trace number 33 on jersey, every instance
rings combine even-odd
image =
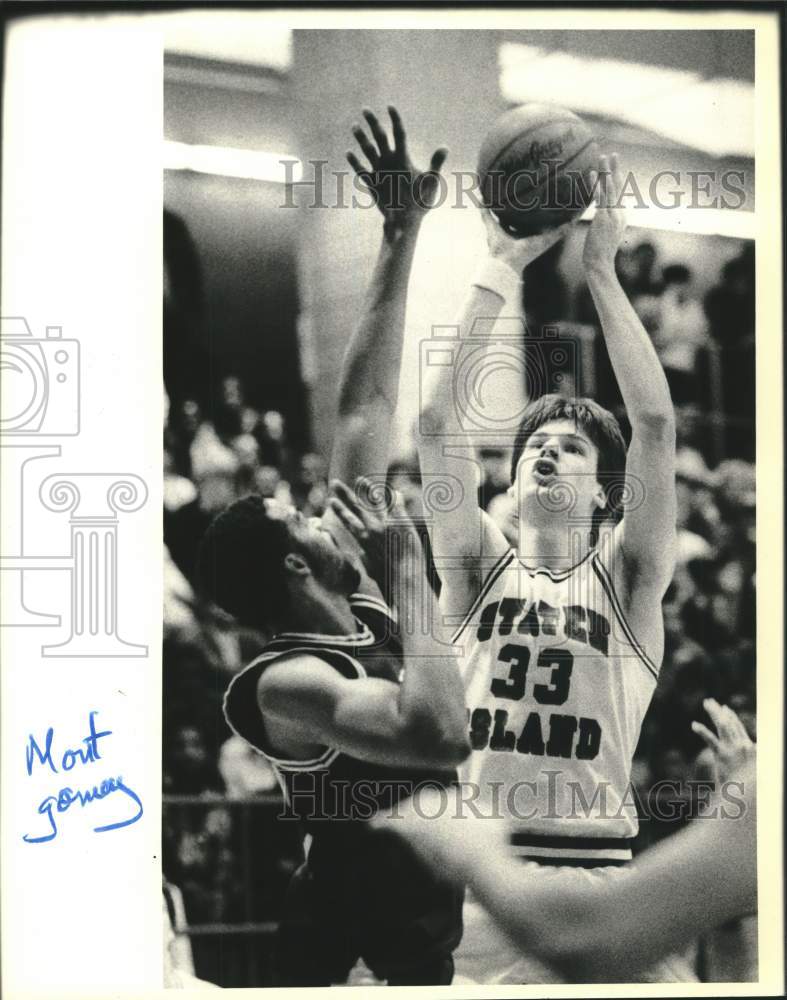
[[[560,837],[546,837],[550,842],[597,838],[599,844],[620,837],[622,844],[605,853],[617,859],[637,830],[636,812],[627,783],[643,718],[654,691],[658,670],[635,638],[623,614],[608,571],[595,550],[570,570],[559,572],[528,568],[510,550],[489,573],[477,600],[455,634],[455,640],[464,650],[464,673],[469,719],[469,735],[473,751],[463,768],[462,780],[480,784],[482,798],[494,784],[507,790],[500,807],[517,820],[517,829],[543,835],[560,832]],[[569,848],[557,847],[558,858]],[[581,855],[596,854],[592,848]]]

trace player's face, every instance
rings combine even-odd
[[[512,489],[517,500],[520,517],[537,518],[539,511],[550,516],[567,506],[561,500],[560,484],[564,484],[571,499],[569,512],[583,516],[592,513],[603,499],[597,478],[598,462],[598,449],[581,426],[571,419],[549,421],[537,429],[527,440],[518,464],[516,478]]]
[[[340,547],[331,533],[318,517],[306,518],[293,506],[284,504],[272,499],[265,499],[266,514],[273,520],[280,520],[285,524],[294,549],[305,557],[316,579],[326,587],[350,595],[360,584],[360,573],[356,565]]]

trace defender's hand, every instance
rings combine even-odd
[[[596,212],[587,232],[583,254],[583,263],[586,270],[595,267],[614,267],[615,256],[626,229],[626,213],[619,203],[624,183],[617,156],[614,152],[611,157],[603,156],[599,157],[599,170],[591,173],[590,177],[594,192]]]
[[[730,707],[721,705],[712,698],[708,698],[703,701],[703,706],[713,722],[716,729],[716,735],[702,723],[696,721],[692,722],[692,730],[699,735],[713,752],[719,781],[726,782],[732,773],[754,759],[756,752],[756,746],[750,738],[741,720]]]
[[[407,149],[405,132],[398,111],[390,105],[388,109],[393,129],[393,149],[376,116],[368,108],[362,111],[375,142],[370,141],[363,129],[358,124],[351,129],[370,166],[364,166],[353,152],[347,151],[347,158],[356,174],[373,196],[378,207],[384,216],[386,233],[396,234],[410,227],[417,226],[435,202],[439,187],[438,175],[448,153],[446,148],[440,147],[433,153],[428,170],[421,172],[412,162]]]
[[[383,593],[389,592],[383,584],[391,574],[391,560],[411,559],[416,553],[420,553],[420,541],[409,517],[406,513],[398,496],[391,501],[387,495],[388,491],[363,476],[356,481],[356,492],[337,479],[332,481],[329,505],[346,528],[356,539],[362,548],[364,563],[369,574],[380,586]],[[392,536],[397,536],[397,542],[392,542]]]
[[[523,237],[506,231],[489,208],[480,210],[485,227],[490,256],[505,263],[517,272],[521,272],[525,267],[566,236],[575,223],[569,222],[540,234]]]

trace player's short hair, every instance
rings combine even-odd
[[[587,435],[598,450],[597,474],[607,502],[606,508],[600,512],[603,517],[609,517],[617,522],[623,517],[621,498],[623,494],[626,458],[626,446],[620,426],[614,415],[589,397],[568,398],[555,394],[547,394],[529,403],[525,410],[514,441],[511,466],[511,483],[515,481],[518,464],[528,439],[544,424],[559,420],[573,420]]]
[[[284,564],[285,557],[292,549],[288,528],[283,521],[269,517],[262,496],[249,495],[233,503],[212,521],[201,542],[197,568],[198,584],[202,595],[236,618],[242,625],[266,632],[279,624],[286,615],[288,603]]]

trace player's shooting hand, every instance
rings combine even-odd
[[[517,272],[521,271],[564,237],[573,226],[575,222],[567,222],[560,226],[532,236],[517,236],[514,231],[507,231],[490,209],[484,208],[481,212],[486,231],[487,241],[490,256],[501,260]]]
[[[395,235],[410,227],[416,227],[436,201],[439,190],[439,173],[449,151],[442,146],[433,153],[428,171],[421,171],[413,164],[407,148],[405,132],[397,109],[389,105],[388,111],[392,122],[393,148],[385,131],[374,114],[368,108],[362,111],[372,137],[371,141],[363,128],[357,124],[351,129],[369,165],[364,165],[352,151],[347,152],[347,159],[360,180],[370,192],[384,217],[386,234]]]
[[[583,255],[583,263],[586,270],[596,267],[614,267],[615,256],[626,229],[626,213],[620,202],[624,187],[624,181],[616,153],[608,157],[603,155],[599,159],[599,170],[591,173],[590,178],[594,193],[596,212],[587,232]]]
[[[384,593],[388,592],[387,582],[390,575],[392,559],[411,558],[416,552],[420,553],[420,542],[410,519],[403,507],[400,496],[394,495],[383,485],[362,477],[356,481],[355,492],[338,479],[330,483],[331,493],[328,504],[342,523],[360,544],[367,571]]]
[[[719,781],[723,783],[728,780],[732,774],[754,759],[756,752],[755,745],[749,736],[741,720],[731,708],[721,705],[712,698],[704,699],[703,705],[714,725],[716,734],[702,723],[696,721],[692,722],[692,730],[699,735],[713,752]]]

